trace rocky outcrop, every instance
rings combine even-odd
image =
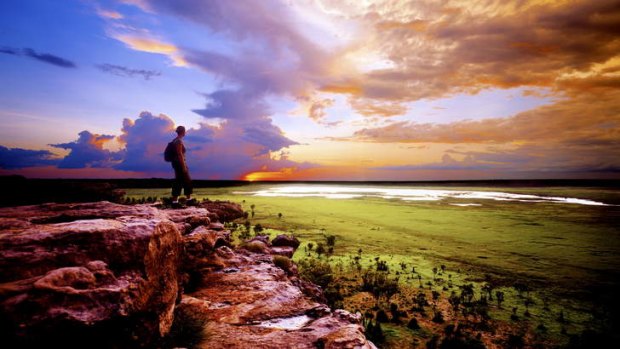
[[[1,318],[8,330],[19,339],[57,335],[57,328],[80,330],[107,327],[114,323],[130,325],[136,334],[155,333],[161,336],[168,332],[172,323],[175,302],[179,297],[179,268],[183,250],[182,238],[176,224],[163,212],[149,206],[128,206],[101,202],[89,204],[32,206],[0,209],[0,224],[3,228],[0,234],[0,296]]]
[[[245,251],[231,254],[227,246],[215,250],[222,264],[220,269],[203,274],[196,291],[185,295],[179,307],[206,320],[205,331],[209,340],[199,347],[207,349],[232,348],[374,348],[374,345],[366,340],[361,323],[361,317],[342,310],[331,311],[328,307],[308,295],[299,286],[299,280],[295,277],[288,276],[286,272],[272,264],[273,255]]]
[[[126,206],[105,202],[78,204],[49,204],[0,209],[0,331],[2,336],[23,346],[62,344],[66,347],[79,346],[86,340],[89,347],[130,347],[149,346],[168,334],[179,311],[204,320],[203,330],[208,336],[202,348],[373,348],[365,339],[359,317],[341,310],[332,311],[323,304],[320,288],[297,278],[296,267],[285,258],[276,266],[273,259],[278,255],[292,256],[300,242],[293,237],[281,236],[271,241],[265,237],[253,242],[264,244],[264,250],[232,249],[229,230],[219,220],[243,217],[243,210],[236,204],[218,202],[177,210],[160,209],[147,205]],[[131,344],[118,344],[123,339]]]

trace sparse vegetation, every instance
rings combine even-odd
[[[416,202],[412,203],[378,199],[336,200],[309,198],[270,198],[229,195],[230,189],[208,193],[211,199],[245,200],[244,207],[250,213],[251,205],[258,207],[248,231],[258,231],[271,234],[294,231],[303,243],[295,256],[302,277],[321,286],[330,305],[363,313],[367,336],[383,348],[418,347],[441,348],[484,348],[484,342],[493,340],[508,348],[562,346],[572,341],[574,348],[580,348],[582,330],[594,325],[603,330],[604,321],[592,321],[591,304],[586,298],[573,297],[573,290],[580,295],[606,291],[600,287],[602,272],[611,267],[602,259],[594,259],[576,252],[584,243],[605,245],[609,238],[598,240],[600,236],[619,236],[611,222],[597,222],[609,208],[542,204],[528,204],[485,201],[482,207],[463,208],[434,203]],[[617,311],[613,294],[596,296]],[[558,189],[552,195],[579,197],[579,192],[564,192]],[[245,229],[243,219],[235,232],[240,236]],[[147,196],[155,197],[163,194],[150,191]],[[576,256],[567,264],[564,259],[569,256]],[[617,280],[607,279],[606,283],[617,284]],[[596,313],[597,320],[608,315]],[[531,189],[516,189],[527,194]]]
[[[273,261],[275,265],[287,272],[291,269],[292,262],[288,257],[284,256],[276,255],[277,256],[273,256]]]

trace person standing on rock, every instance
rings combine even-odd
[[[186,149],[182,140],[185,135],[186,131],[184,126],[178,126],[176,129],[177,137],[171,142],[168,145],[165,152],[165,157],[166,161],[170,161],[175,174],[175,177],[172,188],[172,205],[177,207],[180,206],[179,202],[179,198],[182,188],[188,204],[192,202],[191,195],[193,191],[192,183],[185,159]]]

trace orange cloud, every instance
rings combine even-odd
[[[348,94],[355,95],[359,95],[362,93],[362,89],[360,86],[350,85],[324,85],[326,86],[322,86],[319,90],[323,92],[332,93]]]
[[[184,67],[188,66],[188,64],[177,47],[173,45],[160,40],[149,37],[129,35],[115,35],[114,38],[126,44],[130,48],[134,50],[165,55],[169,57],[173,63],[174,66]]]
[[[391,21],[390,20],[378,23],[376,27],[380,30],[392,30],[397,29],[410,30],[418,32],[423,32],[428,28],[429,22],[425,20],[414,20],[405,22]]]
[[[335,100],[333,99],[326,98],[319,100],[314,100],[310,105],[308,112],[308,116],[315,121],[319,121],[323,119],[327,115],[325,109],[330,107],[334,104]]]
[[[393,102],[376,101],[371,99],[351,98],[350,101],[350,105],[359,113],[365,116],[375,116],[390,117],[394,116],[401,115],[407,112],[407,107],[399,103]]]
[[[560,96],[569,89],[582,89],[594,86],[605,88],[616,88],[616,81],[610,78],[601,78],[602,71],[583,77],[578,81],[565,81],[566,74],[574,71],[587,72],[594,66],[617,56],[620,51],[617,28],[620,24],[620,11],[615,0],[541,1],[507,2],[486,2],[473,5],[468,1],[453,1],[426,3],[422,5],[394,3],[373,7],[355,6],[356,16],[361,22],[361,27],[368,28],[351,50],[358,51],[379,52],[391,63],[366,72],[345,71],[327,78],[321,90],[379,101],[406,102],[427,98],[438,98],[461,92],[475,93],[485,88],[550,87]],[[346,7],[343,3],[332,5],[343,12]],[[340,54],[345,61],[348,50]]]
[[[357,141],[411,143],[508,143],[515,142],[546,143],[552,141],[574,142],[588,139],[593,142],[611,141],[615,138],[620,140],[620,116],[617,112],[620,108],[620,91],[603,95],[582,95],[573,98],[561,100],[554,104],[547,105],[506,118],[494,118],[482,120],[467,120],[444,124],[420,124],[412,122],[400,122],[378,128],[366,128],[356,132],[352,138]],[[597,97],[597,103],[591,103]]]

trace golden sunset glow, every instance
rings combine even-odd
[[[559,178],[617,178],[620,171],[620,43],[617,29],[620,25],[620,10],[615,0],[437,1],[255,1],[249,7],[238,1],[158,0],[97,1],[54,6],[24,0],[39,10],[23,18],[10,10],[4,21],[10,33],[46,32],[46,37],[29,35],[6,42],[0,49],[5,90],[0,116],[3,120],[0,174],[26,173],[26,169],[56,165],[79,175],[79,170],[94,167],[151,177],[168,175],[168,166],[160,160],[161,145],[167,143],[177,125],[187,126],[188,161],[195,178],[266,180],[392,179]],[[52,14],[66,26],[50,28],[43,26]]]

